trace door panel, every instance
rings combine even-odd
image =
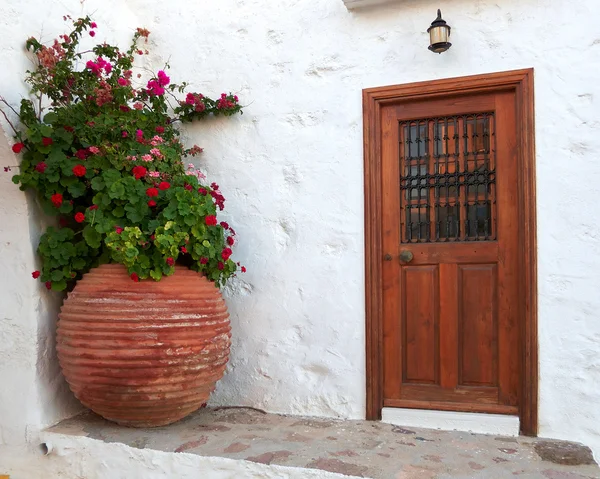
[[[439,281],[438,268],[435,264],[425,266],[408,266],[402,269],[402,303],[404,322],[404,330],[402,335],[403,367],[403,383],[438,384],[439,368],[438,340],[439,324],[439,311],[437,307],[439,295]]]
[[[381,114],[382,216],[383,275],[383,403],[388,406],[409,407],[516,414],[519,398],[518,235],[518,214],[516,192],[517,175],[515,97],[510,91],[405,103],[382,106]]]

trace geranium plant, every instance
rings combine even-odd
[[[36,67],[27,73],[26,82],[30,85],[31,99],[22,99],[19,110],[13,109],[19,121],[13,123],[5,110],[4,116],[14,131],[16,142],[11,149],[21,156],[19,173],[12,180],[23,190],[35,190],[43,208],[49,214],[58,216],[58,226],[49,226],[41,238],[38,249],[43,269],[32,274],[54,290],[64,290],[92,267],[109,262],[124,263],[133,281],[149,278],[156,280],[173,273],[175,262],[182,262],[221,286],[239,267],[231,258],[236,233],[229,225],[217,219],[217,212],[223,209],[224,199],[216,183],[208,184],[203,173],[186,160],[203,151],[197,146],[186,148],[180,139],[179,125],[211,115],[232,115],[242,111],[237,96],[223,93],[216,101],[194,92],[185,93],[187,84],[174,84],[163,69],[153,74],[134,73],[134,58],[149,53],[138,45],[150,35],[146,29],[138,29],[128,50],[123,52],[117,47],[105,43],[80,52],[80,42],[88,35],[94,37],[97,25],[88,17],[73,21],[73,31],[56,39],[50,47],[33,38],[27,40],[26,47],[35,57]]]

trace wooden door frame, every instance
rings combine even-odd
[[[517,133],[519,180],[517,185],[519,200],[519,262],[523,267],[519,280],[519,303],[520,315],[524,320],[520,330],[521,342],[519,346],[521,363],[520,420],[521,434],[535,436],[538,432],[538,341],[537,318],[537,251],[536,228],[534,101],[533,69],[520,70],[373,88],[363,89],[364,153],[365,233],[366,321],[366,417],[370,420],[380,419],[383,406],[383,351],[382,338],[383,312],[382,277],[382,211],[380,121],[381,108],[387,104],[497,91],[514,91],[516,98]]]

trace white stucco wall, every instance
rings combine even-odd
[[[365,402],[362,125],[361,88],[521,68],[534,67],[536,100],[540,366],[540,435],[585,442],[600,455],[600,335],[598,279],[600,231],[594,209],[600,182],[598,118],[600,38],[597,27],[600,5],[596,0],[456,0],[442,4],[428,0],[405,0],[389,6],[349,12],[341,0],[223,0],[216,2],[133,0],[126,2],[33,1],[39,8],[24,9],[19,0],[5,0],[0,8],[8,33],[0,37],[0,91],[15,99],[25,90],[17,84],[25,67],[18,50],[29,33],[39,31],[40,22],[61,17],[66,4],[94,14],[100,26],[97,38],[120,39],[139,24],[152,30],[151,63],[157,67],[169,59],[173,81],[188,80],[192,88],[214,96],[228,89],[238,94],[247,107],[242,117],[209,121],[186,130],[191,141],[206,148],[202,164],[227,197],[228,218],[240,237],[235,254],[249,270],[227,290],[235,337],[229,373],[219,385],[213,403],[250,405],[277,412],[363,418]],[[452,28],[453,47],[442,56],[429,53],[426,30],[440,6]],[[12,281],[13,288],[34,288],[28,280],[33,258],[27,251],[29,264]],[[15,205],[24,199],[8,185],[0,193]],[[55,23],[45,23],[44,33],[56,32]]]

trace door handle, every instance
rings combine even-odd
[[[411,251],[405,250],[400,253],[399,258],[402,262],[406,262],[407,263],[411,261],[414,257],[413,253]]]
[[[391,261],[393,259],[392,255],[388,253],[388,254],[385,255],[384,258],[385,261]]]

